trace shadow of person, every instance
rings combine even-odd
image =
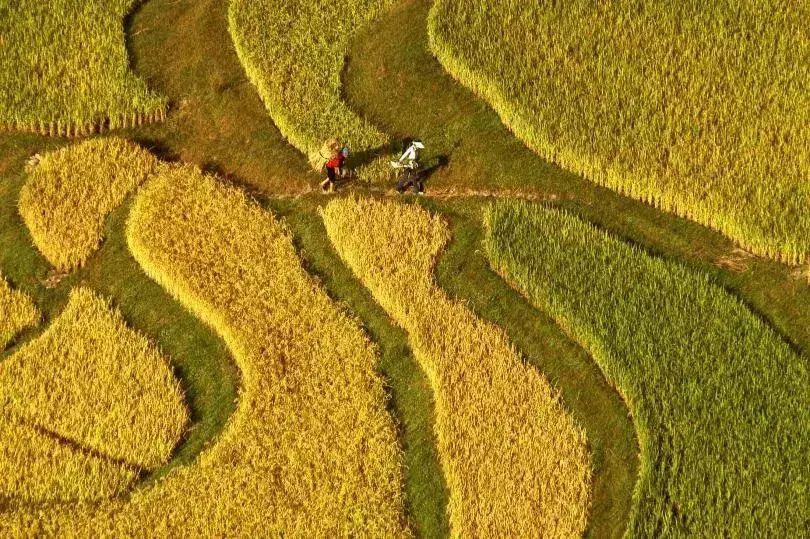
[[[423,194],[428,182],[433,175],[441,169],[449,164],[449,157],[446,155],[438,155],[429,160],[429,165],[425,167],[412,172],[405,170],[402,173],[397,184],[397,191],[403,193],[409,188],[413,189],[414,194]]]
[[[349,148],[350,152],[349,156],[346,161],[346,166],[350,169],[358,169],[370,164],[381,157],[389,157],[396,154],[398,149],[398,144],[391,142],[388,144],[368,149],[361,150],[356,152]]]

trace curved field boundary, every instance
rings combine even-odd
[[[18,194],[28,176],[22,172],[23,157],[38,149],[43,141],[34,137],[25,137],[37,147],[22,145],[16,151],[18,165],[6,171],[5,180],[0,185],[0,265],[36,299],[36,303],[46,320],[56,319],[63,310],[71,292],[77,285],[91,288],[102,296],[110,299],[123,316],[128,327],[150,339],[171,361],[171,369],[179,381],[189,410],[190,422],[183,438],[172,454],[169,462],[145,475],[137,488],[146,488],[174,468],[192,463],[204,447],[214,442],[235,409],[239,383],[239,373],[224,341],[171,297],[156,283],[146,276],[127,248],[125,233],[125,220],[131,205],[129,200],[111,212],[104,223],[105,239],[98,251],[86,264],[66,276],[53,279],[53,268],[33,247],[30,234],[16,210]],[[48,326],[42,323],[34,329],[23,332],[13,343],[14,347],[0,353],[0,361],[5,361],[26,343],[33,342]]]
[[[116,138],[102,138],[87,141],[46,154],[31,172],[19,195],[19,212],[30,231],[35,245],[57,269],[65,271],[83,265],[102,243],[105,218],[158,167],[158,160],[147,151],[128,141]]]
[[[333,137],[347,144],[354,151],[372,150],[388,143],[388,137],[348,109],[341,96],[341,76],[350,40],[357,29],[372,21],[392,4],[392,0],[353,0],[345,2],[330,2],[275,0],[231,0],[229,11],[229,28],[239,57],[249,77],[258,91],[276,125],[293,146],[308,156],[317,170],[327,161],[319,152],[325,141]]]
[[[620,389],[632,410],[641,447],[642,463],[629,530],[630,536],[739,535],[795,536],[808,528],[810,441],[806,427],[810,418],[810,373],[806,359],[797,355],[777,334],[736,299],[705,276],[675,263],[654,258],[611,237],[567,213],[519,202],[493,204],[486,214],[486,249],[492,264],[541,308],[549,313],[591,352],[609,380]]]
[[[142,469],[153,469],[166,462],[180,439],[188,421],[188,414],[180,388],[169,367],[168,360],[141,335],[128,328],[118,312],[87,288],[77,288],[72,291],[66,308],[41,335],[22,346],[0,364],[0,402],[5,413],[10,413],[30,424],[106,457]]]
[[[436,439],[433,427],[435,423],[435,404],[430,384],[408,345],[408,334],[397,326],[337,254],[328,238],[319,212],[321,199],[311,198],[288,201],[277,200],[269,201],[273,211],[282,216],[291,229],[295,244],[302,257],[308,272],[317,277],[328,294],[343,304],[362,321],[364,329],[379,348],[379,369],[391,398],[390,409],[398,426],[400,444],[403,450],[406,512],[417,537],[434,538],[446,537],[450,534],[447,510],[448,493],[438,456]]]
[[[551,5],[521,0],[517,2],[482,2],[478,0],[437,0],[429,17],[430,47],[451,74],[490,103],[510,129],[540,155],[615,191],[713,228],[755,253],[790,263],[804,263],[810,256],[810,214],[806,209],[810,193],[810,129],[810,39],[807,7],[766,0],[752,8],[731,3],[614,2],[595,9],[586,2]]]
[[[40,321],[40,313],[33,301],[27,294],[10,288],[0,272],[0,352],[6,347],[18,333],[27,328],[35,326]]]
[[[360,535],[378,537],[409,536],[403,513],[401,457],[393,424],[385,409],[385,392],[374,370],[374,350],[354,321],[336,307],[304,271],[283,225],[236,189],[227,187],[189,166],[163,171],[144,188],[133,207],[127,231],[129,246],[143,268],[190,309],[223,334],[242,371],[243,381],[238,407],[217,444],[204,451],[194,465],[174,469],[151,487],[135,491],[129,498],[100,504],[96,507],[55,508],[46,514],[21,511],[0,515],[0,528],[7,532],[32,529],[34,533],[92,535],[101,528],[114,535],[290,536],[295,537]]]
[[[0,14],[0,67],[0,127],[54,136],[80,136],[111,129],[133,127],[164,120],[166,111],[166,100],[150,91],[142,80],[130,72],[122,21],[139,0],[113,0],[102,2],[56,0],[48,2],[11,2]]]
[[[545,375],[559,389],[564,406],[585,430],[592,462],[592,492],[586,537],[617,539],[624,536],[632,504],[633,491],[638,477],[639,455],[635,429],[626,404],[616,390],[608,382],[593,358],[563,332],[552,318],[537,309],[492,270],[481,248],[483,239],[482,210],[491,203],[481,200],[444,202],[434,206],[451,225],[452,239],[443,255],[439,258],[435,272],[437,284],[451,296],[466,303],[475,314],[501,328],[527,362]]]
[[[483,537],[506,535],[560,537],[580,536],[586,527],[590,485],[590,463],[584,434],[562,407],[557,393],[538,372],[524,364],[499,329],[476,318],[464,305],[450,300],[432,281],[432,270],[436,257],[449,238],[445,223],[419,207],[369,200],[344,199],[330,203],[322,213],[327,232],[339,254],[396,322],[409,332],[414,353],[432,384],[436,401],[436,428],[440,458],[450,491],[449,512],[452,536]]]

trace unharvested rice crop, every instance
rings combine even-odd
[[[347,107],[341,96],[341,77],[350,41],[359,28],[371,22],[392,5],[392,0],[352,0],[341,2],[274,0],[231,0],[229,11],[229,29],[240,59],[249,77],[258,90],[273,120],[290,143],[308,156],[315,169],[322,167],[328,156],[320,156],[319,152],[325,140],[335,137],[355,151],[377,148],[388,143],[387,137]]]
[[[12,507],[20,504],[89,501],[112,497],[125,491],[138,477],[138,471],[124,464],[105,459],[71,445],[32,426],[17,422],[0,414],[0,504],[8,504]]]
[[[93,507],[59,508],[45,514],[24,510],[0,514],[0,533],[15,535],[38,533],[95,536],[102,530],[112,536],[299,537],[386,537],[410,535],[404,517],[402,459],[381,381],[375,373],[375,351],[354,320],[339,309],[302,268],[288,232],[271,214],[249,201],[241,191],[224,185],[188,166],[164,171],[147,184],[136,199],[126,232],[131,250],[146,271],[224,337],[242,371],[242,388],[237,408],[216,444],[205,450],[192,466],[172,469],[158,484],[133,492],[129,499],[109,501]]]
[[[45,429],[59,437],[76,443],[99,455],[140,468],[152,469],[167,461],[184,430],[188,417],[181,390],[165,358],[142,336],[127,327],[120,314],[87,288],[76,288],[71,293],[67,306],[54,322],[35,340],[25,344],[13,355],[0,364],[0,409],[24,419],[26,423]]]
[[[67,270],[82,265],[99,247],[103,239],[104,219],[157,168],[158,162],[149,152],[126,140],[115,138],[102,138],[90,140],[47,154],[31,172],[20,193],[19,211],[30,231],[36,246],[50,262],[60,270]]]
[[[40,314],[30,297],[26,293],[11,289],[0,273],[0,352],[4,349],[21,330],[34,326],[39,322]]]
[[[810,3],[772,0],[669,1],[658,0],[598,2],[538,2],[531,0],[437,0],[429,20],[430,45],[448,71],[488,101],[517,136],[540,155],[616,191],[716,229],[756,253],[797,264],[810,258]]]
[[[367,200],[344,199],[330,203],[322,213],[327,232],[337,251],[392,318],[408,331],[415,356],[427,374],[435,394],[438,449],[449,487],[449,512],[452,535],[463,537],[579,537],[586,527],[590,485],[590,462],[584,433],[562,407],[559,396],[543,376],[522,362],[502,331],[474,316],[464,305],[447,297],[435,284],[431,275],[435,260],[450,237],[446,223],[417,206]]]
[[[631,537],[687,536],[724,537],[799,537],[810,528],[810,430],[810,374],[807,358],[798,356],[770,327],[706,275],[655,257],[613,238],[569,214],[537,205],[511,202],[495,204],[486,213],[486,250],[494,266],[590,351],[610,382],[619,388],[631,409],[641,448],[641,470],[634,497],[635,503],[628,529]]]
[[[53,0],[49,1],[19,0],[4,3],[0,8],[0,128],[22,130],[48,135],[72,136],[88,134],[109,128],[130,127],[164,119],[167,101],[150,91],[142,80],[131,73],[123,29],[123,19],[138,0]]]

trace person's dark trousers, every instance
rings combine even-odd
[[[327,181],[322,184],[323,189],[331,189],[335,185],[336,177],[336,168],[330,167],[326,167],[327,177]]]
[[[408,187],[413,187],[413,191],[415,194],[421,192],[423,188],[422,182],[418,174],[409,168],[402,175],[396,186],[397,191],[401,193],[408,189]]]

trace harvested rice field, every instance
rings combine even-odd
[[[0,533],[4,537],[641,537],[805,537],[810,529],[810,449],[806,429],[810,407],[810,232],[807,228],[810,52],[806,7],[763,0],[712,5],[617,1],[609,4],[422,0],[349,0],[342,2],[267,0],[61,0],[50,4],[21,0],[0,7],[0,290]]]

